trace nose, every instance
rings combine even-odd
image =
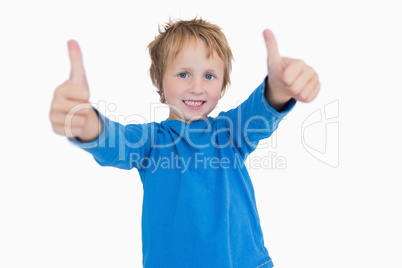
[[[204,86],[202,78],[194,78],[189,88],[189,92],[195,94],[201,94],[205,91]]]

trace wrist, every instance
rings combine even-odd
[[[288,95],[283,92],[283,90],[279,89],[274,85],[273,86],[269,79],[266,80],[268,80],[266,84],[265,85],[265,90],[264,94],[267,101],[270,106],[279,112],[281,111],[285,103],[286,104],[291,98],[292,97]]]
[[[94,109],[92,109],[89,113],[87,117],[87,122],[82,133],[77,137],[84,143],[93,141],[97,139],[101,134],[103,131],[104,125],[103,127],[103,122],[99,117],[98,112]]]

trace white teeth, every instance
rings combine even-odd
[[[200,102],[186,101],[184,102],[187,104],[193,106],[198,106],[202,104],[203,102],[202,101]]]

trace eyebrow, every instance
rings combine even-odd
[[[193,69],[188,67],[181,67],[181,66],[174,69],[182,70],[186,70],[193,71]],[[215,69],[206,69],[205,72],[219,73],[219,71]]]

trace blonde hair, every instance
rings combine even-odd
[[[194,37],[203,41],[208,49],[207,57],[209,58],[213,54],[214,50],[224,63],[224,71],[222,87],[220,98],[222,98],[227,89],[230,84],[230,75],[232,68],[233,55],[226,38],[221,29],[221,28],[202,19],[195,18],[187,21],[181,20],[172,21],[170,18],[169,21],[164,27],[164,32],[159,28],[159,34],[148,46],[151,59],[151,65],[149,71],[153,85],[157,87],[157,92],[160,96],[160,101],[165,104],[166,100],[163,91],[163,83],[162,83],[166,68],[168,62],[173,61],[180,51],[185,48],[190,38]]]

